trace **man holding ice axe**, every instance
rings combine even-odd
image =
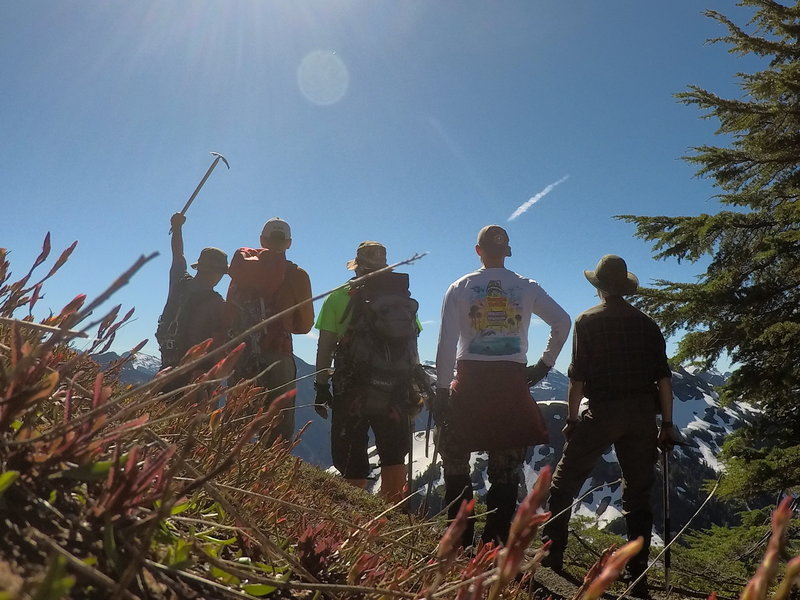
[[[566,441],[562,456],[553,475],[549,508],[554,517],[544,527],[543,538],[551,542],[550,552],[542,564],[556,570],[562,570],[572,502],[600,456],[613,444],[623,475],[623,507],[629,540],[643,537],[644,547],[627,565],[626,579],[632,583],[631,594],[647,598],[649,592],[644,574],[647,567],[653,518],[650,495],[654,480],[658,446],[669,448],[675,443],[676,433],[672,423],[672,388],[663,335],[652,319],[628,303],[623,297],[635,293],[638,287],[638,278],[628,271],[625,261],[615,254],[601,257],[594,271],[584,271],[586,278],[597,288],[601,303],[578,316],[575,322],[572,361],[569,368],[568,417],[563,431]],[[583,397],[588,398],[588,409],[578,416]],[[660,411],[661,427],[657,429],[656,416]]]
[[[209,338],[220,344],[224,342],[226,334],[223,298],[214,289],[228,269],[227,255],[219,248],[207,247],[202,250],[198,259],[192,266],[198,272],[193,276],[188,273],[184,250],[182,227],[186,220],[185,214],[205,182],[217,164],[221,160],[228,166],[227,160],[220,154],[211,152],[216,157],[181,211],[172,215],[170,222],[172,263],[170,269],[168,298],[162,314],[159,319],[156,336],[161,352],[162,368],[177,366],[187,349]],[[189,381],[187,377],[174,382],[169,388],[179,387]]]

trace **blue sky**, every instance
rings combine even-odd
[[[278,215],[292,224],[294,241],[288,256],[309,272],[315,294],[336,286],[351,276],[344,266],[361,240],[376,239],[387,245],[390,262],[427,250],[428,256],[408,269],[425,330],[419,340],[422,359],[434,358],[442,294],[453,280],[479,265],[473,248],[479,227],[493,222],[507,227],[514,252],[507,266],[538,281],[573,317],[595,303],[594,290],[582,276],[604,253],[620,253],[644,284],[656,278],[690,280],[699,266],[653,261],[648,245],[632,237],[633,226],[613,220],[615,213],[689,215],[718,210],[710,182],[693,177],[693,168],[679,159],[691,146],[713,142],[716,124],[672,97],[693,83],[727,96],[740,96],[734,73],[753,70],[753,64],[704,41],[725,31],[700,13],[705,8],[717,9],[743,23],[750,14],[726,2],[707,0],[580,2],[381,0],[55,1],[7,2],[0,4],[0,118],[3,214],[1,245],[12,250],[12,269],[21,277],[37,254],[46,231],[51,231],[56,251],[79,239],[74,256],[47,288],[42,307],[57,310],[77,293],[97,294],[140,255],[161,251],[115,299],[136,310],[136,320],[119,332],[119,352],[152,335],[167,293],[169,215],[181,208],[210,163],[209,150],[224,153],[232,169],[217,168],[191,208],[185,228],[187,259],[193,262],[202,247],[256,246],[263,221]],[[313,363],[316,342],[312,335],[295,338],[296,354]],[[545,343],[547,327],[532,327],[530,361],[536,361]],[[562,182],[512,222],[507,219],[527,200],[558,181]],[[556,365],[564,371],[570,359],[568,344]],[[153,340],[145,351],[158,354]]]

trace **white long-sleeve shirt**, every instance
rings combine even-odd
[[[528,331],[532,314],[550,326],[550,334],[541,359],[549,366],[553,366],[569,334],[571,322],[569,315],[551,298],[537,282],[503,267],[497,268],[482,268],[455,281],[448,289],[444,297],[436,362],[437,370],[437,387],[449,387],[453,379],[456,360],[503,361],[527,363]]]

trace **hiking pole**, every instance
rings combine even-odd
[[[671,550],[670,546],[671,538],[670,486],[670,462],[669,457],[672,447],[662,448],[662,451],[663,495],[663,521],[665,552],[664,553],[664,570],[665,590],[669,594],[671,586]]]
[[[426,515],[432,493],[433,483],[433,473],[431,467],[436,465],[438,450],[438,443],[440,438],[441,432],[436,432],[439,434],[434,436],[434,446],[432,460],[428,468],[430,475],[421,513],[424,518]]]
[[[413,493],[413,454],[415,427],[415,418],[411,416],[409,417],[410,427],[409,425],[410,433],[410,440],[408,458],[407,477],[408,481],[407,485],[408,489],[407,497]]]
[[[221,159],[229,170],[230,167],[228,161],[224,156],[216,152],[210,152],[211,155],[215,157],[213,161],[186,203],[180,212],[181,215],[185,215],[195,198],[218,163]],[[172,233],[171,228],[169,233]]]

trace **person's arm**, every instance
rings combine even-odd
[[[663,377],[657,381],[659,403],[661,410],[662,420],[658,435],[658,442],[661,447],[672,447],[677,441],[677,433],[674,425],[672,421],[673,413],[673,390],[671,382],[671,377]]]
[[[330,378],[330,370],[333,358],[338,342],[338,335],[332,331],[320,330],[317,348],[316,361],[316,368],[315,383],[327,386]]]
[[[170,281],[171,283],[182,274],[187,272],[187,265],[184,253],[184,244],[183,240],[182,227],[186,220],[185,216],[180,213],[174,213],[170,220],[172,230],[171,243],[171,248],[172,260],[170,270]]]
[[[576,380],[570,379],[568,391],[568,409],[567,420],[562,432],[567,440],[570,438],[578,421],[578,413],[581,402],[583,398],[584,386],[584,382]]]
[[[436,358],[437,380],[436,388],[449,389],[453,379],[456,360],[457,346],[459,335],[459,322],[454,291],[452,287],[446,292],[443,302],[441,317],[441,323]]]
[[[550,333],[547,343],[540,360],[545,365],[550,369],[554,366],[557,358],[561,351],[565,342],[569,335],[571,320],[567,312],[546,293],[543,289],[539,288],[533,307],[532,312],[550,326]]]
[[[299,306],[292,314],[292,333],[297,334],[304,334],[310,331],[314,323],[314,311],[312,302],[308,301]],[[311,299],[312,293],[310,279],[306,271],[298,268],[296,272],[295,285],[295,301],[298,302]]]

